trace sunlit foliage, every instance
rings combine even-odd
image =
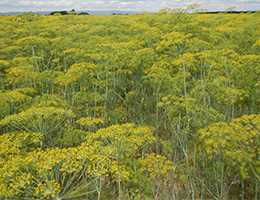
[[[109,200],[152,200],[213,199],[220,200],[239,199],[244,200],[259,199],[260,173],[260,116],[260,26],[259,13],[236,14],[188,14],[181,11],[167,9],[155,14],[118,15],[108,16],[80,16],[73,13],[69,15],[42,16],[30,13],[17,16],[0,16],[0,200],[81,200],[86,199]]]

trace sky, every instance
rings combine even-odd
[[[235,10],[260,10],[260,0],[0,0],[0,12],[5,12],[28,11],[42,11],[65,10],[69,10],[73,9],[80,10],[119,10],[150,11],[157,11],[166,8],[176,8],[183,7],[187,6],[191,4],[199,4],[201,9],[206,9],[211,11],[218,10],[224,10],[231,7],[235,8]]]

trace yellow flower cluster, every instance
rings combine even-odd
[[[32,99],[31,97],[26,95],[19,91],[15,90],[11,91],[0,93],[0,105],[1,107],[7,104],[11,105],[14,104],[18,104],[26,102],[28,102]]]
[[[101,118],[83,117],[85,118],[79,118],[81,119],[77,120],[77,123],[81,126],[85,128],[89,128],[99,126],[104,124],[104,120]]]
[[[17,129],[22,129],[26,126],[26,129],[31,129],[34,131],[40,131],[41,127],[40,123],[52,123],[56,121],[61,121],[65,119],[70,119],[75,117],[74,113],[70,110],[66,110],[62,108],[50,107],[32,107],[28,109],[17,114],[11,115],[8,116],[0,121],[0,126],[5,127],[10,125]],[[38,124],[34,124],[35,121]]]
[[[168,54],[172,54],[176,49],[178,53],[179,50],[180,52],[184,50],[188,44],[192,35],[191,34],[187,34],[180,32],[173,31],[173,32],[167,34],[162,38],[161,42],[157,45],[156,50],[161,53]]]
[[[137,127],[136,125],[128,123],[128,124],[117,125],[113,125],[107,128],[99,129],[96,133],[92,134],[90,134],[87,138],[89,142],[99,141],[111,149],[114,153],[114,156],[134,156],[137,151],[146,147],[155,142],[155,137],[153,136],[152,129],[149,127]]]
[[[57,83],[61,85],[66,86],[70,85],[76,82],[81,80],[84,77],[88,77],[92,74],[96,67],[94,64],[86,63],[80,63],[72,65],[66,73],[57,78]]]
[[[30,148],[40,146],[40,144],[42,140],[42,134],[38,133],[17,132],[16,132],[10,132],[12,133],[7,133],[3,135],[0,136],[0,157],[1,159],[5,158],[9,158],[9,156],[20,155],[18,154],[24,153],[30,149]]]
[[[129,180],[130,174],[129,170],[123,165],[118,163],[119,162],[113,161],[111,167],[111,173],[112,175],[116,180],[125,181]]]
[[[28,163],[24,160],[24,157],[19,155],[19,156],[10,157],[10,159],[5,161],[1,160],[0,165],[0,196],[9,197],[15,196],[18,195],[33,183],[33,177],[31,173],[27,172],[26,168],[28,167]]]
[[[110,176],[116,180],[125,181],[129,180],[131,171],[126,165],[129,158],[138,156],[138,151],[147,147],[155,141],[151,128],[147,127],[139,127],[133,124],[124,124],[122,125],[116,125],[101,129],[95,133],[91,133],[81,145],[76,147],[66,148],[38,149],[22,154],[19,152],[23,145],[28,148],[32,144],[37,143],[41,140],[41,135],[24,133],[17,133],[15,137],[16,142],[7,142],[3,140],[13,140],[11,133],[1,136],[0,140],[4,144],[1,150],[1,155],[7,156],[4,151],[8,150],[13,156],[8,158],[6,162],[0,162],[1,167],[0,188],[1,188],[0,195],[9,196],[8,191],[12,191],[13,194],[21,194],[21,189],[29,185],[38,197],[46,198],[58,196],[65,183],[61,184],[56,181],[69,179],[78,174],[84,174],[89,177],[93,177]],[[161,157],[155,157],[159,161],[163,168],[162,173],[166,173],[169,166],[168,162]],[[19,177],[19,181],[15,180]],[[38,184],[33,184],[34,181]]]
[[[199,131],[200,144],[200,148],[205,151],[210,158],[214,158],[216,156],[222,155],[225,160],[235,169],[239,169],[241,174],[244,178],[248,176],[248,173],[256,173],[259,169],[259,162],[258,158],[260,150],[259,146],[260,136],[260,115],[246,115],[235,119],[229,123],[219,123],[213,124],[206,128]]]
[[[141,170],[144,172],[148,172],[149,176],[152,178],[166,178],[169,174],[174,172],[174,166],[172,162],[173,161],[168,160],[166,157],[152,153],[153,154],[148,154],[145,158],[140,160]]]
[[[58,183],[54,180],[49,180],[45,182],[43,182],[38,184],[34,191],[34,196],[39,197],[45,199],[53,198],[57,197],[61,190],[60,184]]]

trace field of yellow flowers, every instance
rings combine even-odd
[[[32,14],[0,17],[0,200],[182,200],[186,199],[217,200],[258,200],[260,196],[260,13],[222,14],[192,14],[165,12],[154,14],[121,15],[109,16],[91,16],[65,15],[43,16]]]

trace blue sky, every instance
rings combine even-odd
[[[68,10],[72,9],[83,10],[126,10],[149,11],[157,11],[164,8],[173,8],[184,7],[190,4],[199,4],[201,8],[209,10],[224,10],[230,7],[234,7],[238,10],[260,10],[260,0],[0,0],[0,12],[19,11],[38,11],[61,10]]]

